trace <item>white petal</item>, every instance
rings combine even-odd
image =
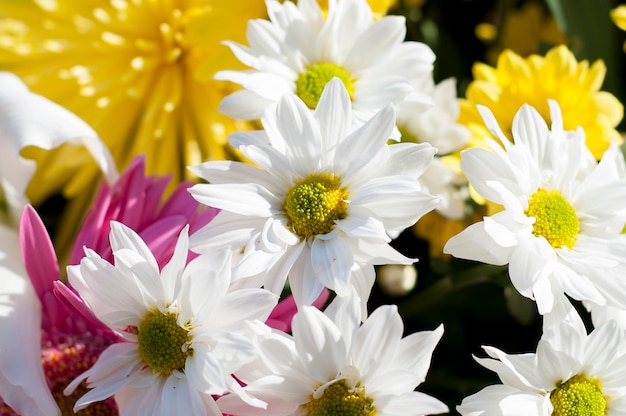
[[[14,148],[21,149],[27,146],[33,146],[48,150],[55,148],[66,142],[85,145],[99,165],[110,183],[114,182],[118,176],[115,164],[109,152],[93,129],[78,117],[64,108],[41,96],[30,92],[18,77],[8,72],[0,72],[0,127],[0,137],[2,142],[11,142],[17,144]]]
[[[303,305],[293,319],[292,328],[296,348],[301,357],[307,361],[309,371],[314,379],[320,381],[329,381],[336,377],[337,373],[346,366],[347,354],[346,346],[338,329],[331,320],[315,308]]]
[[[3,401],[20,414],[40,416],[58,414],[58,409],[55,401],[51,395],[41,365],[41,306],[39,302],[22,264],[17,232],[0,225],[0,239],[2,246],[0,257],[0,346],[0,389]]]
[[[316,277],[325,286],[336,292],[338,296],[347,296],[350,292],[350,279],[351,269],[354,262],[352,252],[349,246],[340,235],[339,237],[329,240],[314,239],[311,249],[311,259]]]
[[[254,92],[248,90],[242,89],[227,96],[222,100],[218,108],[219,112],[233,119],[246,120],[250,120],[259,119],[262,115],[264,110],[271,106],[274,102],[272,99],[265,98]]]
[[[315,111],[315,116],[319,123],[322,142],[321,143],[321,154],[322,158],[332,159],[337,149],[337,144],[347,136],[351,126],[352,108],[350,98],[346,90],[344,85],[340,80],[333,78],[326,86],[322,93],[317,107]],[[326,165],[325,160],[323,160],[321,165]]]
[[[377,374],[387,371],[390,365],[392,365],[403,333],[403,323],[395,305],[384,305],[379,307],[371,314],[358,331],[357,335],[352,347],[352,352],[355,365],[359,370],[365,382],[367,386],[367,380],[376,377]]]
[[[185,367],[185,373],[188,378],[189,382],[193,387],[202,393],[220,395],[228,391],[225,381],[225,376],[220,363],[211,351],[204,345],[200,344],[196,344],[192,355],[186,360]]]
[[[285,140],[291,144],[287,148],[287,153],[293,169],[302,177],[316,171],[320,168],[320,159],[323,151],[321,134],[319,125],[311,112],[302,101],[295,96],[288,95],[284,95],[279,102],[276,113],[276,123],[281,136]]]
[[[392,416],[401,416],[410,414],[421,415],[429,415],[445,413],[449,410],[445,404],[439,400],[423,393],[417,391],[395,396],[385,406],[380,409],[382,414]],[[373,403],[376,408],[376,401]]]
[[[344,62],[351,68],[363,68],[375,64],[377,60],[384,59],[385,54],[392,50],[396,45],[401,44],[406,33],[406,22],[403,16],[388,16],[375,22],[357,38],[346,57]]]
[[[161,272],[161,280],[164,288],[165,298],[168,302],[173,302],[179,291],[182,282],[181,277],[185,268],[187,261],[189,247],[188,234],[189,227],[187,224],[180,233],[175,246],[174,252],[170,260],[163,268]]]
[[[253,288],[241,289],[229,292],[224,298],[220,306],[220,311],[219,322],[214,322],[214,327],[218,328],[223,327],[225,328],[236,323],[239,323],[245,320],[250,320],[254,319],[262,321],[265,321],[278,301],[278,296],[266,290]],[[217,319],[218,317],[212,318]]]
[[[324,287],[317,277],[312,265],[310,249],[303,244],[302,251],[294,263],[289,273],[288,277],[292,292],[297,305],[311,305],[320,295]]]
[[[358,174],[362,168],[370,162],[384,147],[391,134],[395,125],[395,113],[392,106],[388,105],[377,113],[361,127],[353,132],[338,144],[336,155],[350,155],[348,159],[341,163],[342,179],[345,183],[350,183]]]
[[[503,416],[545,416],[549,414],[546,401],[542,395],[534,393],[524,392],[510,386],[504,385],[495,385],[486,387],[479,392],[465,398],[456,410],[463,416],[478,416],[482,415]]]
[[[272,210],[274,206],[279,206],[280,203],[273,194],[261,185],[253,183],[245,184],[197,184],[188,189],[191,195],[199,202],[205,205],[243,215],[261,217],[268,217],[272,215]]]

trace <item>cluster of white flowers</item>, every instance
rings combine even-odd
[[[244,87],[223,100],[220,111],[235,119],[260,119],[263,130],[231,134],[228,142],[250,162],[210,161],[188,168],[202,180],[188,191],[201,204],[222,210],[214,219],[192,234],[186,226],[177,237],[171,258],[163,267],[136,231],[116,221],[110,224],[111,263],[87,246],[80,264],[67,267],[69,284],[95,317],[123,340],[108,346],[93,365],[64,389],[68,395],[85,383],[89,391],[74,404],[75,412],[113,396],[121,415],[306,415],[391,416],[447,413],[447,404],[415,390],[425,379],[435,347],[444,333],[443,327],[407,335],[396,306],[381,306],[368,316],[368,302],[379,264],[411,265],[416,261],[391,248],[391,240],[433,209],[448,218],[462,218],[470,184],[479,195],[502,208],[449,240],[444,252],[460,258],[507,267],[512,284],[524,296],[534,300],[545,324],[536,353],[509,355],[493,347],[483,347],[490,358],[476,360],[503,381],[466,398],[457,409],[462,415],[626,415],[626,350],[624,346],[626,301],[626,165],[620,149],[613,145],[598,163],[585,146],[584,131],[564,131],[558,103],[550,102],[551,129],[535,109],[524,105],[515,116],[510,142],[487,107],[479,109],[488,128],[501,142],[487,139],[488,148],[462,151],[461,174],[441,160],[466,145],[470,133],[456,121],[459,111],[454,80],[433,83],[434,54],[425,44],[404,41],[407,22],[397,15],[375,20],[366,0],[330,1],[327,16],[315,0],[284,1],[266,0],[269,20],[250,20],[247,33],[248,46],[226,41],[237,58],[251,70],[218,72],[215,79],[232,81]],[[14,218],[25,203],[24,190],[33,168],[16,151],[30,144],[48,149],[81,136],[111,180],[118,176],[107,152],[91,129],[62,109],[26,91],[9,73],[0,77],[7,87],[0,95],[0,134],[12,153],[0,167],[0,202],[7,204]],[[35,300],[8,246],[1,264],[16,280],[0,293],[29,311],[8,307],[0,322],[0,333],[14,329],[18,315],[35,313]],[[22,387],[36,378],[38,389],[44,389],[41,377],[10,378],[15,366],[1,359],[0,393],[8,404],[20,403],[35,415],[55,414]],[[298,306],[290,335],[264,324],[287,287]],[[569,298],[580,301],[590,310],[596,327],[589,335]],[[310,306],[328,288],[335,298],[323,311]],[[19,240],[14,230],[1,224],[0,231],[13,242]],[[43,117],[22,119],[36,105]],[[0,336],[0,355],[5,351],[5,338]],[[37,355],[30,349],[17,353]]]
[[[503,207],[498,212],[469,227],[449,240],[443,250],[457,257],[497,265],[507,265],[511,281],[520,294],[534,300],[543,319],[543,335],[534,354],[508,355],[493,347],[483,347],[491,359],[477,359],[480,364],[497,373],[503,384],[490,386],[465,399],[457,409],[464,416],[524,414],[541,416],[584,415],[626,415],[626,351],[623,344],[626,307],[626,235],[622,233],[626,219],[626,165],[620,149],[614,143],[598,163],[585,145],[584,131],[564,131],[560,108],[556,102],[550,101],[551,129],[535,108],[525,105],[515,115],[512,131],[513,143],[504,134],[488,108],[479,108],[486,125],[500,143],[487,139],[489,149],[469,149],[462,152],[461,168],[471,184],[484,199]],[[579,301],[589,309],[596,328],[588,335],[581,318],[571,304],[569,298]]]

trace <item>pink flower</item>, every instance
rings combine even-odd
[[[27,206],[23,212],[20,223],[20,244],[25,268],[41,306],[41,370],[47,382],[53,397],[63,414],[69,414],[76,399],[86,392],[85,385],[70,397],[63,396],[63,389],[76,377],[92,365],[103,350],[112,343],[120,341],[118,336],[97,320],[81,302],[68,305],[55,295],[57,282],[60,278],[59,268],[55,252],[44,225],[32,206]],[[104,414],[117,414],[115,403],[111,400],[94,405],[94,411]],[[10,408],[3,404],[0,408],[1,414],[14,414]],[[68,290],[70,297],[75,295]]]
[[[83,256],[83,247],[87,247],[95,251],[105,260],[112,261],[111,249],[109,243],[110,221],[114,220],[122,223],[135,231],[149,247],[161,267],[169,260],[178,236],[185,225],[189,224],[191,233],[210,222],[220,210],[202,206],[186,191],[192,184],[187,181],[180,183],[168,198],[164,202],[164,194],[171,179],[169,176],[145,176],[145,156],[137,156],[127,169],[110,188],[105,182],[99,190],[92,209],[88,214],[76,239],[69,264],[78,264]]]

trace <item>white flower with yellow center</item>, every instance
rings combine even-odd
[[[488,386],[463,400],[457,411],[464,416],[498,416],[513,415],[538,416],[626,416],[626,351],[623,347],[624,333],[612,320],[600,326],[588,335],[582,321],[570,304],[566,318],[547,328],[544,323],[544,332],[535,353],[509,355],[493,347],[482,347],[491,358],[475,358],[481,365],[497,373],[502,383]]]
[[[72,392],[85,378],[90,389],[76,404],[74,410],[78,411],[93,402],[103,400],[114,395],[121,414],[149,414],[153,415],[196,414],[222,415],[211,395],[220,395],[233,391],[249,403],[259,406],[264,404],[244,393],[231,374],[255,358],[256,353],[244,323],[249,320],[266,320],[277,301],[276,296],[262,289],[230,290],[230,255],[228,251],[217,251],[197,257],[186,265],[188,252],[187,227],[180,233],[172,259],[160,271],[152,253],[136,233],[120,223],[111,222],[111,244],[115,260],[113,266],[88,248],[80,265],[68,267],[69,281],[101,321],[129,340],[109,346],[93,366],[70,384],[65,392]]]
[[[334,77],[341,79],[350,95],[355,117],[361,123],[386,104],[403,102],[417,113],[431,106],[431,97],[413,88],[412,81],[431,73],[435,55],[427,45],[416,42],[405,42],[406,24],[403,16],[386,16],[376,21],[366,0],[343,0],[330,3],[326,20],[316,0],[285,1],[267,0],[267,5],[270,21],[257,19],[249,21],[247,33],[248,47],[231,41],[226,43],[241,62],[252,68],[244,71],[221,71],[216,74],[216,79],[235,82],[245,88],[225,98],[220,105],[220,111],[235,119],[259,119],[264,110],[275,106],[282,94],[296,94],[311,110],[316,107],[325,85]]]
[[[502,205],[503,210],[469,227],[447,242],[443,252],[462,258],[498,265],[507,265],[512,283],[521,294],[536,301],[539,313],[544,314],[551,311],[555,303],[566,299],[564,293],[576,299],[626,308],[626,302],[626,236],[621,233],[626,221],[626,182],[623,175],[624,161],[617,146],[611,146],[598,164],[585,146],[583,130],[564,132],[560,111],[556,102],[550,101],[552,130],[548,129],[544,120],[532,107],[525,105],[518,111],[513,124],[514,145],[505,137],[489,110],[481,108],[487,127],[502,141],[504,148],[493,141],[486,140],[492,151],[475,148],[462,152],[462,170],[475,190],[487,200]]]
[[[447,412],[447,406],[438,400],[414,389],[425,380],[434,348],[443,334],[442,325],[433,331],[417,332],[403,338],[403,324],[396,307],[392,305],[380,306],[360,327],[361,317],[358,304],[354,298],[337,298],[324,313],[310,306],[301,307],[293,320],[293,336],[276,331],[268,331],[257,339],[260,352],[258,360],[246,366],[235,375],[247,384],[245,390],[267,403],[267,409],[260,409],[249,406],[233,394],[218,399],[218,406],[227,413],[239,416],[257,416],[261,415],[284,416],[292,415],[311,416],[337,415],[352,416],[381,416],[437,414]]]
[[[390,247],[388,232],[398,232],[413,224],[436,205],[437,199],[423,192],[417,179],[431,161],[435,151],[429,144],[400,143],[389,146],[387,141],[395,123],[394,109],[388,105],[360,128],[351,131],[351,108],[348,92],[336,78],[328,84],[315,111],[311,112],[300,99],[286,94],[280,101],[275,112],[268,112],[262,120],[265,131],[240,133],[231,136],[231,143],[257,166],[229,161],[208,162],[191,169],[210,183],[194,185],[189,191],[199,202],[222,210],[213,221],[191,236],[191,249],[201,252],[209,251],[229,243],[237,253],[243,252],[234,270],[234,277],[245,285],[262,286],[278,294],[283,290],[287,276],[294,296],[298,305],[311,304],[326,286],[343,297],[355,286],[364,305],[374,282],[374,264],[410,264],[415,262]]]

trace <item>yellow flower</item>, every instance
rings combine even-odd
[[[599,159],[611,142],[622,143],[622,137],[615,129],[623,116],[623,105],[611,94],[600,90],[606,71],[604,64],[600,59],[591,65],[586,61],[577,62],[574,56],[565,46],[561,45],[550,50],[545,57],[534,55],[524,58],[507,49],[499,56],[496,68],[482,63],[475,64],[473,68],[474,79],[468,87],[465,100],[461,100],[461,114],[458,121],[466,126],[473,132],[469,147],[481,146],[484,138],[490,135],[485,128],[475,105],[480,104],[489,108],[507,136],[511,138],[510,131],[514,115],[525,102],[538,110],[550,125],[548,99],[555,99],[562,109],[564,129],[573,130],[580,126],[585,132],[587,145],[595,157]]]
[[[121,170],[138,154],[145,152],[147,173],[172,174],[178,180],[187,175],[186,166],[206,160],[232,157],[226,142],[227,133],[248,128],[217,113],[217,107],[228,87],[211,79],[215,71],[239,65],[228,49],[219,43],[224,39],[244,40],[247,19],[267,16],[263,0],[237,0],[223,1],[201,0],[0,0],[0,68],[14,72],[24,80],[31,90],[47,97],[74,112],[93,127],[109,147]],[[35,202],[40,201],[64,188],[64,194],[71,198],[94,186],[97,170],[82,165],[88,158],[73,148],[66,146],[50,154],[27,152],[28,156],[38,158],[39,171],[28,193]]]
[[[524,57],[534,53],[540,53],[546,45],[553,46],[566,43],[566,38],[551,15],[539,1],[532,0],[523,3],[519,8],[511,1],[501,3],[505,9],[502,13],[503,19],[497,26],[492,23],[484,22],[476,27],[476,36],[490,46],[486,56],[486,62],[491,64],[496,62],[499,55],[504,49],[509,49]]]
[[[615,24],[622,30],[626,30],[626,5],[620,5],[610,11],[610,17]],[[626,53],[626,42],[623,43],[623,48]]]

